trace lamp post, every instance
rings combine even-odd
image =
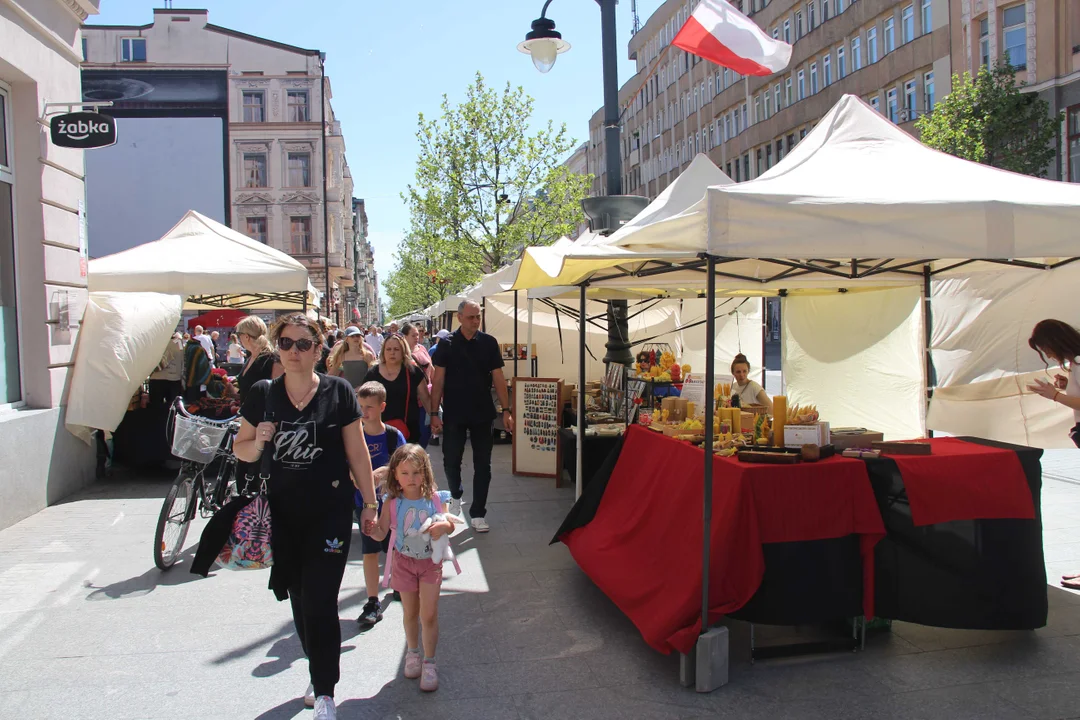
[[[590,227],[595,233],[610,234],[647,205],[647,198],[622,195],[616,33],[616,0],[596,0],[601,10],[606,176],[606,195],[603,212],[597,212],[590,204],[602,199],[589,198],[582,202],[586,212],[590,217]],[[555,22],[545,16],[551,0],[545,0],[540,17],[532,22],[532,29],[518,46],[519,51],[531,55],[534,64],[540,72],[546,73],[553,67],[558,55],[569,50],[570,46],[555,29]],[[611,300],[608,309],[608,351],[603,361],[631,365],[633,361],[628,340],[627,304],[625,300]]]

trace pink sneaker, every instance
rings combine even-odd
[[[438,675],[436,665],[434,661],[425,661],[422,665],[422,673],[420,683],[420,690],[430,692],[438,690]]]
[[[421,654],[407,651],[404,668],[404,677],[408,679],[415,679],[421,677],[422,662],[422,658]]]

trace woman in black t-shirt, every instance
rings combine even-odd
[[[257,463],[265,451],[271,453],[268,483],[274,562],[269,583],[279,600],[290,598],[295,628],[308,659],[311,682],[304,703],[316,707],[316,714],[332,713],[334,686],[339,681],[341,637],[338,615],[338,595],[348,555],[351,537],[354,485],[365,500],[361,516],[361,529],[370,529],[375,520],[376,499],[370,459],[362,432],[360,407],[352,388],[345,380],[313,372],[324,340],[319,326],[300,313],[281,318],[271,336],[280,353],[284,376],[251,386],[241,410],[242,423],[234,444],[235,455],[244,462]]]
[[[240,343],[248,354],[243,370],[237,377],[238,392],[242,404],[251,387],[260,380],[277,378],[284,370],[267,335],[268,331],[262,319],[256,316],[247,316],[236,325],[235,331]]]
[[[364,382],[377,381],[385,387],[387,396],[385,409],[382,415],[383,422],[400,430],[408,442],[418,442],[420,437],[420,406],[430,413],[430,398],[425,376],[412,359],[408,344],[402,335],[394,334],[385,340],[380,353],[378,365],[369,371]]]

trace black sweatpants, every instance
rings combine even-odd
[[[283,510],[276,522],[285,521],[282,529],[287,535],[289,562],[293,563],[288,589],[296,631],[309,662],[309,672],[316,696],[327,695],[332,697],[340,675],[341,636],[338,612],[338,596],[349,552],[352,529],[352,496],[350,492],[347,501],[324,504],[322,509],[310,506],[303,510],[294,506],[291,510]]]

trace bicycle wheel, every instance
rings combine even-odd
[[[164,500],[157,524],[154,541],[154,563],[160,570],[167,570],[175,563],[183,546],[193,515],[191,509],[195,492],[193,475],[185,463]]]

